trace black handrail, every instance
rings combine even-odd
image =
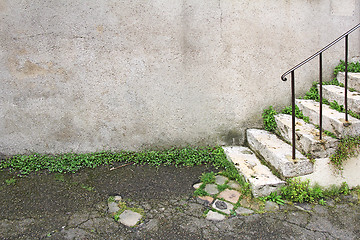
[[[293,67],[284,73],[281,77],[282,81],[287,81],[286,76],[291,73],[291,83],[292,105],[292,159],[296,159],[295,150],[295,76],[294,71],[313,59],[319,55],[319,73],[320,91],[319,96],[320,94],[320,115],[319,119],[320,141],[322,138],[322,80],[322,53],[337,43],[341,40],[345,38],[345,84],[344,82],[345,88],[345,121],[348,122],[347,95],[347,89],[348,71],[347,67],[348,63],[348,35],[360,27],[360,23],[355,26],[326,46],[319,51],[309,57],[297,65]]]

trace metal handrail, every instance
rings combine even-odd
[[[349,30],[345,33],[323,48],[300,63],[290,69],[284,73],[281,77],[282,81],[287,81],[286,76],[291,73],[291,83],[292,105],[292,159],[296,159],[295,148],[295,76],[294,71],[313,59],[319,55],[319,72],[320,94],[319,92],[320,98],[320,115],[319,119],[320,141],[322,138],[322,80],[322,53],[337,43],[341,40],[345,38],[345,97],[345,121],[348,121],[347,91],[348,69],[348,35],[353,32],[360,27],[360,23],[354,27]]]

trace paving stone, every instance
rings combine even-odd
[[[265,204],[264,210],[267,211],[278,211],[279,209],[279,205],[277,203],[270,201],[266,201]]]
[[[235,181],[231,180],[228,184],[230,188],[232,188],[236,190],[241,190],[241,188],[240,184]]]
[[[218,194],[219,192],[217,188],[217,185],[215,184],[208,184],[206,185],[204,190],[211,195]]]
[[[220,221],[225,219],[225,215],[221,214],[217,212],[213,211],[210,210],[207,215],[206,218],[208,220],[216,221]]]
[[[298,209],[304,211],[311,211],[312,209],[312,205],[307,203],[294,203],[294,206]]]
[[[203,183],[197,183],[193,185],[194,190],[195,189],[199,189],[202,184]]]
[[[206,206],[210,206],[214,200],[215,199],[209,196],[199,196],[197,199],[197,201],[201,204],[205,205]]]
[[[109,213],[114,213],[120,210],[119,205],[118,207],[118,203],[114,202],[109,202],[108,205]]]
[[[231,202],[235,204],[239,199],[241,195],[241,193],[235,190],[233,190],[227,189],[223,191],[216,197],[221,198],[222,198],[227,201]]]
[[[132,227],[130,226],[135,226],[142,217],[142,215],[136,212],[134,212],[130,210],[125,210],[119,217],[119,222],[127,226]]]
[[[222,185],[226,183],[229,179],[223,176],[219,175],[218,174],[215,178],[215,183],[219,185]]]
[[[231,210],[235,207],[232,204],[227,202],[223,201],[217,199],[212,205],[213,208],[217,210],[226,214],[230,214],[230,210]]]
[[[254,212],[253,210],[246,208],[242,207],[238,207],[235,211],[238,215],[242,215],[253,214]]]

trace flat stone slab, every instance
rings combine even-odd
[[[226,177],[219,175],[218,174],[215,178],[215,183],[219,185],[223,185],[224,184],[228,181],[230,180]]]
[[[217,199],[212,205],[212,207],[218,211],[222,212],[229,215],[231,212],[231,210],[235,207],[232,204],[227,202],[223,201]]]
[[[119,205],[118,207],[118,203],[114,202],[109,202],[108,205],[108,212],[111,213],[115,213],[120,210]]]
[[[335,101],[340,105],[345,105],[345,89],[346,88],[333,85],[323,85],[323,97],[331,102]],[[360,93],[358,92],[350,92],[349,89],[347,93],[348,99],[348,108],[357,113],[360,113]],[[319,86],[318,84],[318,88],[319,90]]]
[[[208,206],[212,204],[214,200],[215,199],[209,196],[200,196],[196,199],[198,199],[198,202],[206,206]]]
[[[241,195],[241,193],[235,190],[225,189],[227,190],[222,191],[217,197],[217,198],[221,198],[232,203],[236,204],[239,199]]]
[[[120,214],[119,218],[119,222],[125,225],[130,227],[135,226],[142,217],[142,215],[136,212],[134,212],[130,210],[126,210],[121,214]]]
[[[254,196],[256,197],[269,195],[270,193],[279,189],[286,183],[277,177],[265,166],[261,162],[249,148],[240,146],[233,146],[231,147],[223,147],[223,148],[228,160],[232,161],[239,172],[250,184],[251,190]]]
[[[219,192],[217,188],[217,185],[215,184],[208,184],[204,187],[206,188],[204,189],[208,194],[213,195],[218,194]]]
[[[254,212],[253,210],[242,207],[238,207],[235,211],[238,215],[244,215],[253,214]]]
[[[348,86],[349,88],[353,88],[357,90],[358,91],[360,91],[360,73],[356,73],[348,72]],[[339,72],[337,76],[337,80],[342,83],[344,84],[345,82],[345,72]]]
[[[296,149],[296,159],[292,159],[292,147],[288,144],[279,139],[276,135],[264,130],[254,129],[247,129],[247,138],[250,148],[256,152],[261,156],[278,171],[282,176],[287,177],[292,177],[304,175],[313,172],[313,164],[304,156]]]
[[[348,122],[345,121],[345,114],[332,109],[327,105],[323,103],[323,129],[327,130],[334,133],[337,137],[341,138],[347,135],[355,136],[360,134],[360,120],[352,117],[348,115]],[[319,103],[312,100],[296,99],[296,104],[303,113],[305,115],[309,117],[310,121],[315,124],[319,125]]]
[[[199,189],[202,184],[203,183],[197,183],[193,185],[194,190],[195,189]]]
[[[322,136],[322,140],[320,140],[320,131],[313,125],[305,122],[301,119],[296,118],[296,127],[295,131],[296,137],[296,148],[303,152],[310,153],[316,158],[327,157],[335,153],[338,144],[338,140],[328,136],[323,133]],[[287,114],[279,114],[275,116],[275,120],[277,124],[277,128],[285,140],[292,142],[292,116]]]
[[[228,182],[228,186],[231,188],[235,189],[236,190],[241,190],[241,188],[240,184],[235,181],[232,180]]]
[[[266,201],[265,203],[264,210],[267,211],[278,211],[279,209],[279,205],[277,203],[270,201]]]
[[[219,213],[211,210],[207,213],[206,218],[208,220],[217,221],[221,221],[225,219],[226,218],[225,215]]]

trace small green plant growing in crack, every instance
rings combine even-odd
[[[210,172],[208,173],[204,173],[202,174],[200,179],[202,183],[207,184],[215,183],[215,174],[214,172]]]
[[[263,119],[263,121],[264,129],[268,131],[273,132],[276,130],[277,126],[275,119],[275,117],[274,117],[277,113],[273,106],[270,106],[270,107],[264,110],[262,115]]]
[[[266,201],[271,201],[276,203],[282,205],[285,203],[283,199],[282,200],[282,195],[280,195],[276,192],[271,192],[273,193],[269,193],[271,194],[265,197],[261,197],[259,198],[260,200],[265,202]]]
[[[12,185],[16,183],[16,179],[14,178],[9,178],[11,179],[6,179],[5,182],[7,185]]]
[[[360,150],[360,136],[354,136],[356,137],[351,136],[347,136],[342,139],[341,139],[336,151],[330,158],[331,163],[338,169],[341,170],[343,169],[343,164],[346,160],[359,154]]]

